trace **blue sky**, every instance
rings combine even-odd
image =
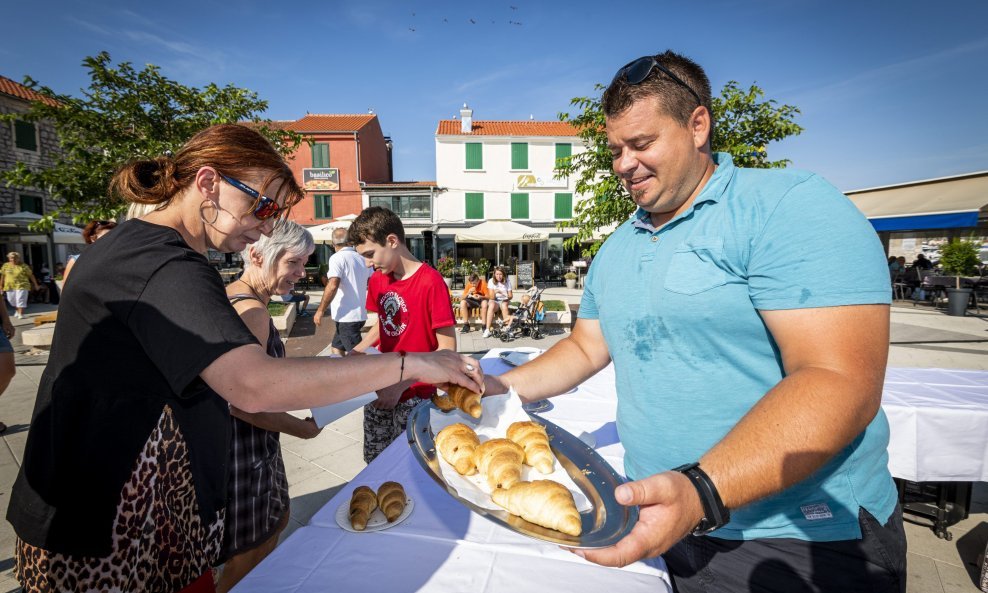
[[[872,2],[808,0],[767,0],[604,2],[511,0],[308,2],[154,2],[6,2],[4,35],[0,39],[0,73],[20,82],[25,73],[60,92],[75,94],[89,82],[80,60],[106,49],[115,61],[158,64],[166,75],[188,85],[232,83],[256,91],[269,102],[268,118],[293,120],[307,113],[363,113],[372,108],[395,143],[395,179],[435,179],[434,134],[438,120],[452,118],[466,101],[478,119],[555,119],[573,97],[592,94],[594,82],[608,82],[616,68],[637,57],[670,48],[690,56],[706,68],[716,93],[729,80],[762,86],[768,98],[800,107],[803,135],[769,146],[770,158],[791,158],[793,166],[821,173],[843,191],[988,169],[988,4],[984,0]]]

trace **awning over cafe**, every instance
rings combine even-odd
[[[534,241],[539,242],[547,240],[549,235],[547,231],[526,226],[512,221],[500,220],[490,220],[469,228],[458,230],[454,236],[457,243],[506,243]]]
[[[305,228],[311,233],[316,244],[332,244],[332,234],[334,230],[342,228],[346,230],[357,216],[352,214],[342,216],[331,222]]]
[[[52,231],[48,234],[37,234],[29,230],[29,225],[41,219],[40,215],[30,212],[18,212],[0,216],[0,225],[5,233],[18,233],[15,237],[8,239],[12,242],[27,243],[47,243],[50,237],[54,244],[85,244],[82,234],[83,229],[71,225],[55,222]]]
[[[900,231],[976,227],[980,217],[988,216],[988,171],[964,175],[847,192],[845,193],[865,215],[877,231]]]

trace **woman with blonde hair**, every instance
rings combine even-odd
[[[26,593],[73,590],[213,592],[212,567],[220,561],[226,514],[228,465],[230,454],[230,405],[248,413],[298,410],[337,402],[409,379],[430,383],[453,383],[482,391],[483,374],[472,359],[447,351],[424,354],[397,353],[339,359],[282,359],[270,357],[229,302],[221,280],[206,258],[207,249],[234,253],[272,233],[275,224],[303,195],[287,163],[264,137],[247,126],[229,124],[212,126],[195,135],[173,156],[133,161],[120,169],[112,180],[111,193],[132,202],[162,205],[142,218],[127,221],[90,247],[76,266],[59,313],[59,324],[39,389],[22,463],[10,496],[7,517],[16,532],[16,573]]]
[[[494,268],[491,280],[488,284],[488,289],[492,298],[487,308],[485,329],[483,335],[484,338],[489,337],[495,314],[499,309],[502,315],[502,322],[506,326],[511,322],[511,316],[509,310],[509,305],[513,295],[513,291],[509,280],[506,275],[504,269],[499,266]]]
[[[3,280],[3,288],[7,301],[16,311],[14,317],[23,319],[23,312],[27,305],[29,290],[39,290],[39,285],[30,267],[24,264],[19,253],[11,251],[7,255],[7,261],[0,269]]]
[[[225,563],[216,589],[220,593],[228,591],[274,549],[289,519],[289,491],[280,444],[280,432],[302,439],[312,439],[322,431],[311,418],[301,419],[285,412],[246,413],[231,404],[232,428],[231,460],[224,551]],[[306,276],[305,263],[315,248],[313,237],[307,230],[291,220],[279,220],[270,236],[263,236],[255,243],[246,247],[241,254],[244,264],[244,273],[226,287],[227,296],[248,328],[271,356],[285,358],[285,348],[267,308],[272,296],[289,294],[298,281]]]

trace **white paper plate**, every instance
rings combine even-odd
[[[338,525],[345,530],[352,533],[367,533],[385,530],[395,526],[404,521],[411,513],[414,507],[414,500],[406,495],[406,505],[401,514],[392,522],[388,522],[380,508],[376,508],[371,514],[365,529],[362,531],[355,530],[351,525],[349,519],[349,512],[350,498],[348,498],[340,504],[335,515],[335,518]]]

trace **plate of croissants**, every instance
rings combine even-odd
[[[526,413],[516,393],[484,397],[455,386],[445,397],[416,408],[408,420],[407,433],[412,452],[424,469],[452,496],[472,511],[498,524],[529,537],[573,548],[597,548],[613,545],[631,530],[638,518],[638,508],[621,506],[614,498],[614,489],[624,481],[599,454],[575,436],[549,421]]]
[[[335,516],[337,523],[343,529],[354,533],[379,531],[393,527],[406,519],[411,513],[414,506],[413,500],[407,496],[402,485],[397,482],[390,481],[382,483],[376,491],[366,485],[361,485],[354,489],[350,499],[339,505]]]

